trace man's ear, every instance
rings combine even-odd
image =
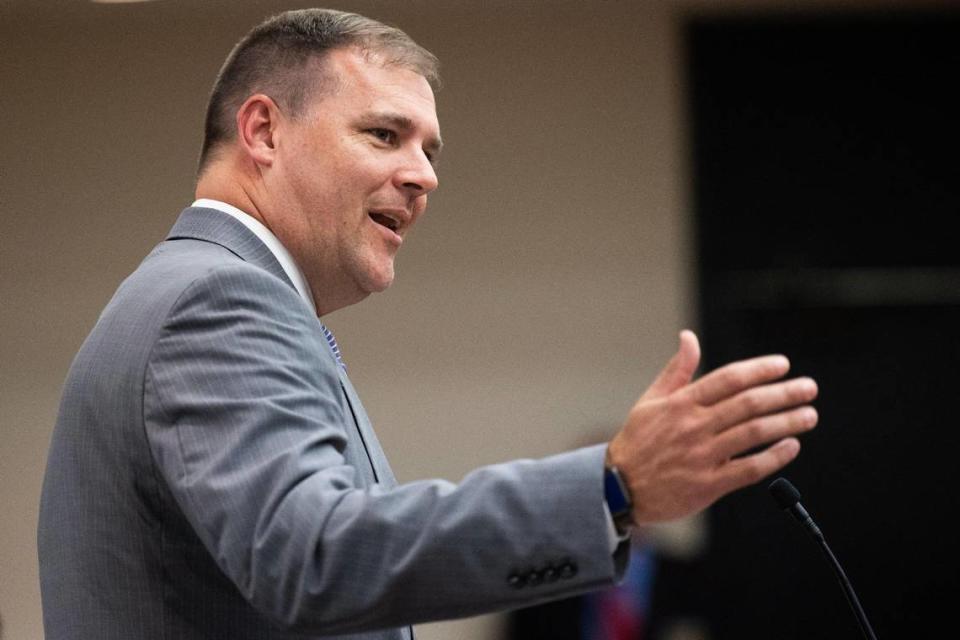
[[[274,100],[265,94],[254,94],[247,98],[237,111],[236,120],[238,136],[238,143],[245,154],[259,166],[271,166],[274,160],[276,151],[275,139],[277,126],[282,116]]]

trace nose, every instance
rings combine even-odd
[[[395,181],[398,187],[409,192],[415,197],[425,195],[435,190],[438,186],[438,179],[434,167],[423,152],[416,152],[395,175]]]

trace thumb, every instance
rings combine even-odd
[[[642,397],[648,399],[663,397],[690,383],[700,361],[700,348],[697,336],[691,330],[684,330],[680,332],[678,350],[661,371]]]

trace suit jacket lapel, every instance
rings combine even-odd
[[[396,486],[396,480],[367,415],[352,384],[343,369],[338,366],[341,385],[345,393],[374,472],[376,482],[388,488]]]
[[[189,207],[182,212],[166,240],[187,239],[199,239],[220,245],[244,260],[265,269],[295,289],[282,267],[267,246],[251,231],[236,219],[218,210],[198,207]],[[335,365],[338,369],[341,386],[345,395],[374,473],[375,481],[390,487],[396,486],[396,481],[368,417],[353,386],[342,367]],[[328,355],[334,361],[332,350]]]
[[[168,235],[166,240],[187,239],[198,239],[214,243],[222,246],[244,260],[260,267],[279,278],[295,289],[293,284],[271,251],[256,235],[240,222],[229,215],[214,209],[195,207],[188,207],[181,214]]]

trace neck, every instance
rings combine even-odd
[[[244,181],[231,172],[216,163],[204,170],[198,180],[195,192],[195,199],[207,198],[227,203],[239,209],[257,220],[269,229],[270,228],[251,194],[252,190],[248,188]]]
[[[195,199],[207,198],[220,201],[232,205],[257,220],[273,233],[280,242],[284,241],[267,221],[270,217],[269,212],[265,215],[258,203],[268,202],[268,199],[256,197],[259,192],[254,181],[242,169],[230,163],[230,156],[219,159],[210,164],[199,177],[195,192]],[[358,303],[367,297],[368,293],[359,291],[355,286],[325,279],[321,274],[311,273],[304,269],[303,271],[310,294],[313,298],[318,316],[324,316],[345,307]],[[299,247],[292,245],[284,244],[286,250],[296,259]]]

